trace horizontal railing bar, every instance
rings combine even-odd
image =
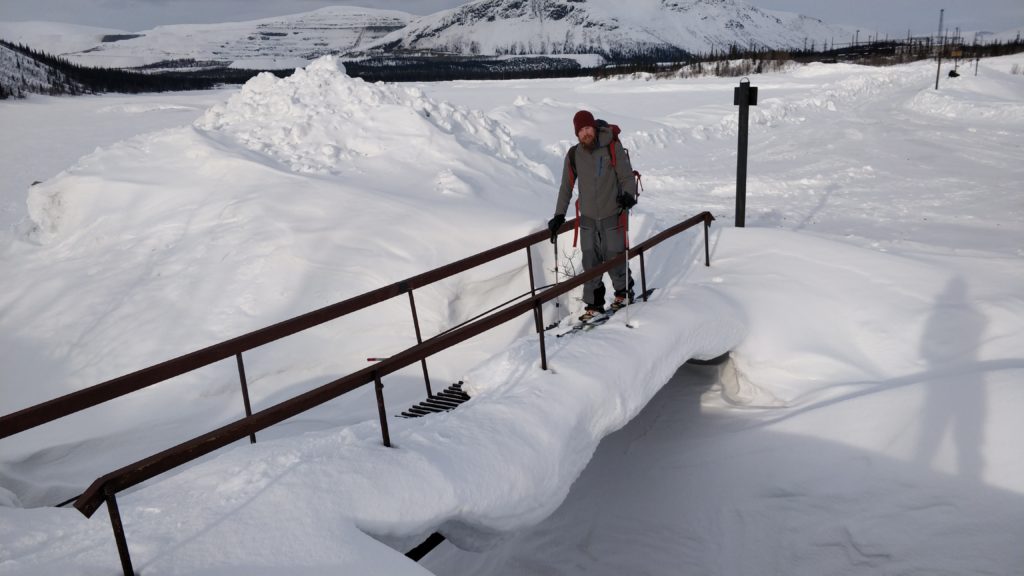
[[[602,275],[625,261],[626,256],[624,252],[621,256],[606,262],[584,273],[576,275],[520,303],[499,311],[487,317],[466,325],[454,331],[444,333],[427,340],[421,344],[402,351],[378,364],[376,368],[382,377],[399,370],[417,361],[422,357],[430,356],[444,350],[531,311],[539,303],[547,302],[562,294],[566,293],[592,279]]]
[[[457,329],[434,337],[382,360],[377,364],[336,380],[232,423],[107,474],[95,480],[75,503],[75,507],[89,518],[103,502],[106,491],[112,489],[117,493],[282,421],[415,363],[533,310],[537,305],[551,300],[603,274],[626,260],[628,254],[624,253],[618,257],[551,287],[520,303]],[[669,229],[675,234],[713,217],[707,211]],[[659,242],[646,242],[637,246],[637,254],[641,248],[648,248],[669,237],[663,233],[651,238]],[[541,241],[548,236],[548,232],[541,232]]]
[[[356,372],[234,422],[109,473],[95,480],[75,502],[74,506],[86,516],[90,517],[103,502],[105,486],[109,485],[119,492],[143,482],[264,429],[374,381],[373,374],[376,367],[368,367]]]
[[[549,231],[540,231],[519,239],[441,267],[319,309],[140,370],[0,417],[0,439],[13,435],[181,375],[382,302],[412,290],[447,278],[480,265],[514,253],[549,237]],[[569,221],[562,226],[560,233],[570,229],[575,221]]]
[[[629,250],[630,254],[630,258],[637,255],[642,251],[648,250],[656,245],[681,232],[693,226],[699,222],[709,223],[715,219],[711,213],[706,211],[692,217],[661,232],[647,240],[633,247]]]

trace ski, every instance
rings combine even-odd
[[[582,332],[589,331],[608,322],[611,318],[619,310],[609,309],[585,321],[580,321],[572,325],[573,326],[566,331],[555,335],[559,338]],[[652,294],[655,289],[651,288],[642,294],[634,298],[634,302],[629,305],[631,306],[641,302]]]

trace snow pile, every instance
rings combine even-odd
[[[481,113],[436,102],[417,91],[366,83],[346,77],[331,57],[288,79],[255,78],[226,104],[217,106],[191,126],[144,134],[94,151],[54,178],[29,189],[27,222],[5,256],[20,273],[4,279],[2,328],[13,340],[0,351],[13,381],[44,380],[53,384],[4,389],[5,406],[20,408],[103,381],[397,281],[540,229],[550,208],[553,180],[547,167],[529,160],[512,142],[506,129]],[[256,350],[245,359],[254,402],[281,398],[366,366],[366,357],[386,355],[415,343],[407,302],[398,302]],[[530,289],[525,258],[517,256],[421,290],[416,294],[422,331],[428,337]],[[189,425],[170,412],[155,417],[175,429],[194,431],[237,417],[237,377],[226,361],[148,392],[150,398],[165,398],[196,419]],[[462,355],[437,361],[432,375],[453,381],[492,350],[527,330],[532,320],[525,318],[467,346]],[[92,425],[77,441],[105,443],[108,436],[152,418],[143,411],[112,419],[113,407],[103,407],[83,417]],[[18,495],[27,503],[48,502],[69,490],[64,483],[34,480],[26,467]],[[136,435],[123,447],[121,464],[166,445],[155,433]],[[400,387],[396,397],[412,399],[423,387]],[[104,472],[98,461],[80,472],[85,476]],[[35,351],[31,362],[16,362],[25,347]],[[36,445],[30,438],[17,447],[30,453]],[[29,342],[47,342],[45,349],[35,349]],[[103,118],[117,111],[107,105]]]
[[[84,176],[93,168],[106,171],[109,159],[125,155],[134,157],[127,164],[179,165],[185,180],[199,197],[216,196],[225,169],[211,165],[230,161],[255,162],[268,169],[278,162],[297,172],[343,176],[373,188],[380,187],[374,179],[397,171],[427,176],[411,180],[408,187],[388,187],[385,194],[407,194],[421,188],[424,181],[435,180],[435,189],[446,194],[469,195],[496,190],[494,186],[479,186],[460,178],[467,160],[502,161],[505,175],[520,169],[537,176],[545,186],[554,181],[549,169],[528,159],[515,145],[506,129],[478,112],[434,102],[417,89],[371,84],[347,76],[335,57],[326,56],[283,81],[266,72],[251,80],[225,104],[212,107],[195,125],[200,134],[178,129],[155,135],[145,135],[88,156],[69,171],[68,177]],[[102,218],[109,209],[146,211],[135,177],[116,206],[104,206],[78,188],[74,194],[67,193],[67,180],[50,181],[31,191],[28,210],[37,227],[37,238],[43,241],[78,230]],[[158,202],[189,206],[200,198],[155,192]],[[238,157],[238,143],[266,158]],[[105,189],[96,191],[107,201],[118,195]],[[134,221],[126,218],[119,223],[130,227]]]
[[[356,170],[351,161],[359,157],[380,157],[399,164],[429,162],[454,152],[451,146],[441,145],[438,129],[453,136],[459,145],[489,153],[550,178],[549,173],[523,156],[516,148],[507,130],[478,111],[469,111],[431,100],[419,88],[406,88],[399,85],[372,84],[347,76],[343,65],[334,56],[325,56],[283,80],[265,72],[249,82],[224,105],[214,107],[195,125],[201,129],[222,132],[248,148],[274,157],[296,171],[315,173],[340,173]]]
[[[1019,95],[1024,88],[1024,77],[1017,75],[992,75],[992,69],[986,65],[986,75],[979,78],[971,77],[972,72],[968,66],[961,67],[961,73],[969,77],[949,78],[941,78],[942,90],[922,91],[907,105],[909,109],[919,113],[946,118],[1003,123],[1009,125],[1024,125],[1024,105],[1020,101]]]
[[[758,106],[751,108],[750,122],[770,126],[783,121],[804,122],[808,112],[823,110],[833,112],[840,108],[854,105],[891,88],[918,84],[928,76],[929,68],[924,64],[916,64],[899,68],[882,68],[876,71],[860,66],[848,64],[830,64],[813,63],[793,70],[793,77],[801,79],[810,79],[840,75],[841,79],[823,85],[810,96],[797,99],[767,97],[758,102]],[[736,133],[736,116],[731,116],[723,121],[729,126],[729,134]]]

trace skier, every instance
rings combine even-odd
[[[625,252],[628,211],[637,203],[637,186],[629,158],[610,125],[596,121],[591,111],[581,110],[573,116],[573,127],[579,143],[571,147],[566,155],[554,216],[547,224],[554,243],[559,228],[563,225],[575,182],[579,181],[579,193],[577,202],[578,224],[581,231],[582,264],[585,272]],[[633,282],[625,262],[609,271],[615,295],[611,308],[616,310],[633,301]],[[585,283],[583,297],[585,309],[579,320],[587,321],[604,312],[605,292],[603,277],[599,277]]]

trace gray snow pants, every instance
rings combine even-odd
[[[624,231],[619,225],[619,215],[597,220],[585,217],[580,218],[582,260],[583,270],[587,271],[618,256],[625,251]],[[588,307],[603,308],[605,303],[605,288],[602,275],[585,283],[584,287],[583,300]],[[616,295],[624,296],[633,288],[633,280],[629,274],[627,265],[623,263],[612,268],[609,272]]]

